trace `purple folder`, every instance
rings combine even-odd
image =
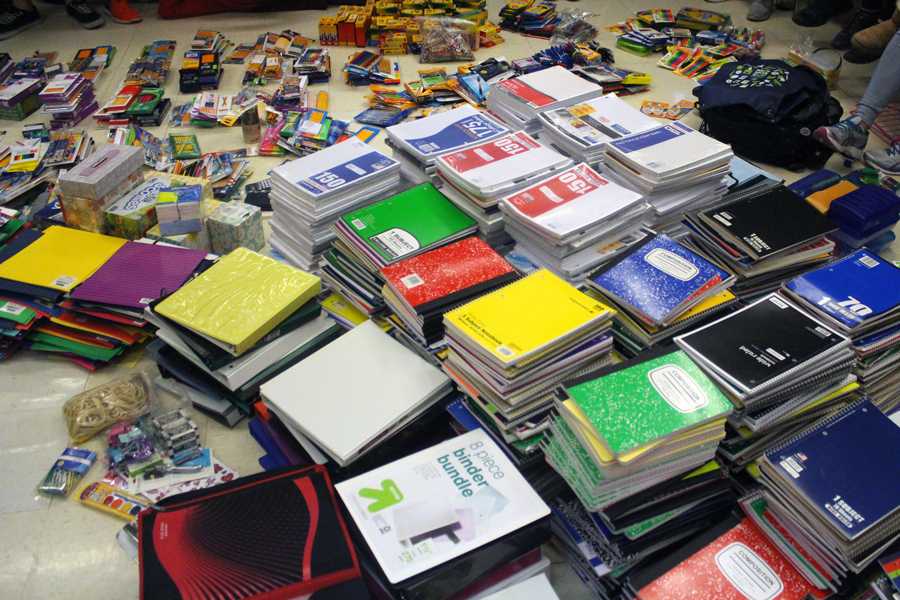
[[[154,300],[179,288],[189,278],[206,255],[204,251],[134,242],[127,242],[98,270],[70,294],[74,300],[142,309]]]

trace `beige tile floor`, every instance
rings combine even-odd
[[[137,567],[117,546],[114,537],[122,523],[113,517],[84,508],[72,500],[48,500],[37,497],[33,488],[68,440],[60,409],[67,397],[135,368],[152,368],[153,364],[137,351],[106,370],[90,375],[65,361],[25,352],[0,367],[0,598],[69,599],[133,598],[137,596]],[[61,60],[69,60],[79,48],[112,43],[118,50],[113,66],[103,74],[97,88],[101,104],[114,93],[129,63],[148,41],[161,38],[176,39],[178,57],[199,27],[220,30],[234,42],[251,42],[259,32],[291,28],[314,38],[318,11],[257,14],[229,14],[175,21],[160,21],[155,15],[155,4],[138,4],[146,19],[140,25],[112,25],[90,32],[78,29],[58,5],[38,4],[46,19],[41,26],[0,44],[0,49],[18,59],[34,51],[58,51]],[[261,452],[242,424],[231,430],[200,418],[205,441],[223,461],[243,474],[256,473]],[[667,100],[690,97],[692,82],[654,66],[652,60],[617,52],[618,65],[650,72],[655,77],[651,92],[628,100],[638,105],[642,99]],[[790,21],[788,13],[780,12],[762,26],[768,38],[765,57],[780,57],[801,33],[809,33],[823,46],[837,30],[836,23],[814,30],[800,30]],[[638,9],[668,4],[660,1],[586,0],[560,3],[561,7],[591,12],[593,22],[599,26],[622,20]],[[363,91],[345,86],[338,73],[351,49],[335,48],[332,53],[336,80],[325,87],[331,95],[331,110],[341,118],[349,118],[364,108]],[[846,65],[836,94],[847,108],[863,92],[871,67]],[[507,33],[505,45],[477,52],[480,58],[503,55],[515,59],[545,48],[546,42]],[[586,598],[588,593],[566,565],[556,560],[550,575],[562,599]],[[242,145],[240,130],[219,129],[197,131],[203,150],[231,149]],[[236,93],[242,76],[242,66],[226,66],[220,90]],[[709,7],[732,13],[736,22],[743,25],[747,2],[732,0]],[[255,177],[260,179],[276,160],[259,157],[254,160]],[[400,58],[404,79],[412,79],[417,65],[415,57]],[[188,99],[177,92],[177,73],[170,75],[167,93],[176,103]],[[6,139],[17,139],[21,123],[1,122]],[[609,47],[615,46],[612,34],[602,31],[598,39]],[[489,0],[490,15],[497,15],[501,2]],[[89,480],[101,476],[97,464],[88,476]],[[829,166],[842,169],[839,159],[833,159]],[[102,449],[96,440],[88,445],[98,451]],[[94,135],[101,140],[104,132],[93,130]],[[790,180],[797,174],[781,173]],[[37,122],[39,113],[26,122]]]

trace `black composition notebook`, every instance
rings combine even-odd
[[[772,294],[743,309],[739,310],[694,331],[675,338],[676,343],[703,367],[741,392],[750,393],[764,385],[775,383],[811,359],[827,354],[849,344],[847,339],[829,328],[777,294]]]
[[[766,193],[741,200],[720,208],[700,212],[701,220],[719,232],[729,232],[751,256],[762,259],[822,237],[837,230],[835,224],[811,206],[800,196],[783,185]]]
[[[329,476],[324,467],[294,468],[237,479],[229,483],[202,491],[175,496],[140,514],[138,523],[140,558],[140,598],[144,599],[277,597],[285,598],[302,596],[358,579],[361,573],[356,553],[337,505]]]

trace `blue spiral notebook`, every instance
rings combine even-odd
[[[765,459],[817,512],[824,521],[828,522],[849,541],[857,539],[900,510],[900,479],[897,460],[900,455],[900,428],[867,399],[853,405],[804,435],[781,447],[766,453]]]
[[[618,259],[610,262],[591,276],[589,285],[606,295],[644,321],[657,326],[667,324],[702,299],[731,285],[734,279],[733,275],[722,269],[668,237],[660,234],[627,252]]]
[[[863,326],[895,310],[900,309],[900,268],[863,248],[829,265],[806,273],[786,283],[785,287],[788,292],[815,307],[846,330],[852,330]]]

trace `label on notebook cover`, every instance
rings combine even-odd
[[[395,584],[442,564],[546,517],[550,510],[497,445],[481,428],[398,460],[334,486],[388,580]]]
[[[670,125],[663,126],[649,131],[631,136],[625,139],[614,141],[610,143],[618,150],[626,154],[638,151],[653,146],[658,145],[671,140],[689,134],[696,132],[692,129],[677,122]]]
[[[541,147],[539,143],[525,133],[518,132],[490,142],[444,156],[443,161],[456,172],[463,173]]]
[[[782,554],[779,549],[746,517],[737,525],[637,592],[640,600],[688,600],[697,597],[698,590],[704,590],[706,597],[725,600],[805,600],[810,593],[814,598],[822,596]]]
[[[325,170],[320,171],[296,182],[300,186],[313,195],[318,196],[338,189],[347,186],[364,177],[393,165],[395,161],[375,150],[345,163],[337,165]]]
[[[500,125],[480,113],[476,113],[461,118],[457,121],[447,125],[434,133],[424,137],[403,140],[425,156],[431,156],[450,151],[465,145],[508,132],[508,128]]]
[[[526,103],[533,108],[540,108],[551,104],[555,102],[556,98],[540,92],[522,81],[518,78],[512,78],[500,82],[499,86]]]
[[[786,284],[786,288],[821,311],[847,327],[852,328],[883,315],[900,305],[900,269],[867,250],[860,250],[832,264],[797,277]]]

